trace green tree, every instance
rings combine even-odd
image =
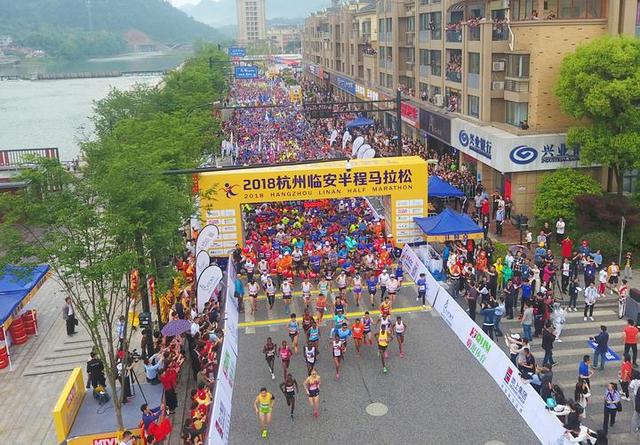
[[[540,225],[545,222],[553,223],[560,217],[564,218],[568,226],[574,226],[576,219],[576,197],[585,194],[600,196],[603,193],[600,184],[590,177],[575,170],[558,170],[552,173],[545,175],[539,187],[534,204],[534,213],[536,220],[536,224]]]
[[[122,392],[116,383],[118,378],[116,349],[118,342],[116,327],[119,317],[127,315],[130,301],[127,290],[128,271],[135,265],[135,258],[131,253],[121,248],[119,228],[107,213],[102,211],[103,201],[87,179],[73,176],[57,161],[41,158],[34,161],[35,168],[22,172],[19,178],[27,184],[26,188],[14,194],[0,194],[0,214],[4,215],[0,227],[0,266],[11,264],[32,265],[44,263],[49,264],[55,280],[62,286],[66,297],[71,297],[80,323],[86,328],[95,350],[105,365],[104,370],[112,396],[118,429],[123,430],[123,423],[121,406]]]
[[[632,37],[604,37],[578,48],[576,52],[566,57],[561,66],[560,77],[556,90],[563,111],[585,124],[570,128],[568,132],[568,144],[579,144],[582,163],[596,163],[611,168],[616,178],[618,195],[622,195],[624,170],[640,167],[640,40]]]

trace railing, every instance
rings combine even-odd
[[[506,78],[505,81],[504,88],[506,91],[517,92],[529,92],[529,79],[522,79]]]
[[[455,82],[461,82],[461,72],[457,71],[446,70],[446,79]]]
[[[426,77],[430,75],[431,75],[431,67],[428,65],[420,65],[419,68],[419,75],[422,77]]]
[[[472,27],[468,27],[468,40],[471,41],[480,41],[481,37],[481,28],[478,26],[474,26]]]
[[[449,42],[461,42],[462,40],[462,34],[460,31],[454,30],[447,30],[446,33],[446,41]]]
[[[435,29],[431,30],[430,31],[430,38],[433,40],[441,40],[442,33],[441,26],[440,24],[436,24]]]
[[[424,31],[419,31],[419,42],[422,43],[427,43],[429,34],[428,33],[430,32],[422,30]]]
[[[441,76],[441,65],[430,65],[431,67],[431,75],[434,76]]]
[[[42,157],[50,159],[59,159],[59,153],[58,148],[54,147],[52,148],[17,149],[0,150],[0,169],[10,169],[19,168],[25,164],[31,162],[30,157]]]
[[[492,40],[495,41],[504,41],[508,40],[509,35],[507,23],[501,23],[499,24],[493,24],[492,29]]]

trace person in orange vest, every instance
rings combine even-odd
[[[457,299],[459,296],[460,287],[462,270],[460,265],[457,261],[452,264],[449,270],[450,276],[452,296]]]

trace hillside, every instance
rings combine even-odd
[[[189,15],[199,21],[215,26],[227,25],[231,23],[236,24],[237,20],[236,13],[235,0],[201,0],[197,5],[187,5],[182,8]],[[310,0],[302,1],[280,0],[266,0],[266,11],[267,19],[280,18],[303,18],[307,16],[311,13],[331,5],[331,0]]]
[[[223,37],[217,31],[209,26],[195,20],[163,0],[0,0],[0,34],[10,34],[19,43],[25,46],[38,47],[53,55],[74,58],[113,54],[127,48],[123,35],[128,32],[141,32],[155,42],[165,44],[190,43],[195,40],[220,41]]]

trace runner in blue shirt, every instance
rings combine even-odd
[[[416,280],[416,284],[418,289],[418,296],[417,298],[418,302],[421,298],[423,306],[426,307],[426,292],[427,288],[426,277],[425,273],[421,273],[419,276],[418,280]]]
[[[372,307],[374,307],[375,306],[374,301],[375,296],[376,296],[378,280],[377,279],[373,273],[370,273],[367,278],[366,281],[367,286],[370,297],[370,302]]]

